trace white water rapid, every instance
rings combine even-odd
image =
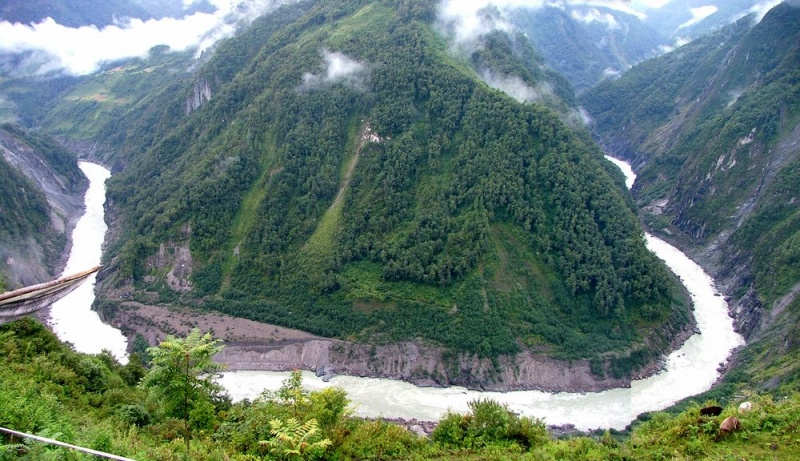
[[[97,274],[93,274],[79,287],[71,293],[52,305],[50,312],[50,325],[60,340],[71,343],[78,352],[96,354],[108,349],[121,363],[127,363],[127,340],[120,331],[102,322],[96,312],[90,309],[95,298],[94,289]],[[110,171],[96,164],[80,161],[79,166],[91,183],[85,195],[85,213],[78,221],[72,233],[72,247],[68,261],[62,275],[67,275],[89,269],[100,264],[104,238],[107,227],[104,221],[105,182],[110,176]]]
[[[304,384],[311,389],[338,386],[345,389],[356,407],[356,413],[363,416],[428,420],[438,420],[448,409],[465,413],[469,401],[479,398],[491,398],[508,404],[511,409],[521,414],[543,418],[548,425],[574,424],[578,429],[611,428],[622,429],[643,412],[663,409],[679,400],[710,389],[717,377],[719,364],[726,361],[732,349],[744,343],[743,338],[733,331],[732,320],[728,317],[726,301],[716,292],[713,281],[701,268],[678,250],[653,236],[646,235],[647,245],[682,281],[692,296],[698,328],[702,333],[691,336],[681,348],[667,356],[665,370],[657,375],[633,382],[632,386],[595,393],[563,393],[553,394],[535,391],[524,391],[503,393],[470,391],[460,387],[440,388],[420,388],[404,382],[382,379],[337,376],[327,384],[311,373],[304,373]],[[289,373],[243,371],[224,373],[220,381],[235,400],[257,397],[263,390],[278,388]],[[96,347],[119,351],[124,349],[119,332],[103,325],[88,326],[88,320],[72,322],[57,320],[60,338],[74,343],[79,350],[84,350],[77,343],[95,338]],[[100,214],[100,225],[92,226],[93,232],[75,229],[73,254],[83,255],[91,251],[79,245],[96,245],[92,251],[98,261],[105,228]],[[608,158],[623,169],[628,187],[632,186],[635,176],[627,163]],[[83,163],[82,167],[94,184],[105,179],[108,170],[93,179],[95,165]],[[88,313],[93,299],[93,293],[80,297]],[[59,319],[72,317],[74,311],[85,310],[76,306],[67,314],[60,315]],[[103,199],[99,200],[101,214]],[[87,201],[93,194],[87,192]]]

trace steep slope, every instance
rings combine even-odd
[[[616,77],[635,64],[659,54],[660,47],[666,46],[669,42],[635,16],[608,8],[582,5],[562,5],[514,9],[508,20],[524,32],[533,45],[543,56],[548,65],[565,75],[579,92],[588,89],[604,79]]]
[[[198,74],[194,84],[160,102],[161,110],[127,128],[149,133],[139,144],[130,135],[116,156],[126,167],[110,181],[109,198],[118,219],[109,252],[103,303],[109,306],[120,289],[145,302],[180,302],[306,330],[322,335],[385,343],[414,339],[487,358],[530,350],[564,359],[596,358],[595,372],[622,375],[648,364],[687,322],[687,311],[667,271],[644,246],[643,234],[625,198],[621,177],[584,135],[562,122],[563,115],[539,104],[522,104],[483,83],[477,68],[532,89],[544,83],[538,64],[521,59],[532,53],[511,36],[488,35],[480,52],[463,59],[452,56],[444,39],[432,31],[435,2],[307,2],[259,20],[247,33],[224,44]],[[570,101],[547,99],[556,107],[569,107]]]
[[[81,196],[86,182],[78,169],[76,159],[50,139],[29,133],[10,125],[2,125],[0,129],[0,230],[0,288],[9,289],[45,281],[53,276],[75,221],[81,210]]]
[[[797,267],[795,243],[799,233],[797,173],[800,150],[800,9],[784,3],[771,10],[757,26],[751,27],[748,19],[707,39],[699,40],[657,60],[638,66],[617,82],[602,85],[588,93],[583,102],[596,117],[598,133],[609,150],[633,160],[641,172],[633,195],[645,209],[647,222],[698,248],[695,253],[714,268],[734,300],[741,330],[753,341],[767,339],[768,343],[754,344],[754,349],[770,350],[778,356],[752,362],[757,369],[792,350],[794,330],[786,319],[797,318],[797,285],[800,279]]]

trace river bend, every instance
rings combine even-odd
[[[346,390],[355,407],[356,414],[367,417],[412,418],[423,420],[438,420],[447,410],[467,412],[467,402],[479,398],[491,398],[507,404],[514,411],[524,415],[542,418],[550,425],[572,424],[579,429],[611,428],[622,429],[643,412],[664,409],[679,400],[709,390],[719,375],[716,368],[727,360],[732,349],[743,344],[743,338],[734,331],[727,304],[717,291],[711,277],[699,266],[676,248],[647,233],[646,244],[678,276],[691,295],[695,308],[697,327],[701,333],[691,336],[681,347],[666,358],[664,372],[633,382],[630,388],[621,388],[593,393],[550,393],[535,391],[519,391],[502,393],[473,391],[458,387],[440,388],[420,388],[405,382],[383,379],[336,376],[327,384],[310,372],[304,372],[304,384],[312,390],[336,385]],[[126,340],[119,331],[103,324],[92,309],[94,278],[55,305],[51,314],[53,327],[60,339],[73,343],[78,351],[93,353],[108,349],[117,357],[125,360]],[[91,182],[86,198],[87,212],[80,220],[73,234],[73,247],[65,274],[99,264],[106,226],[103,221],[104,181],[111,175],[105,168],[82,161],[80,166]],[[254,371],[225,372],[220,380],[234,399],[255,398],[265,389],[277,389],[289,373]],[[624,171],[628,188],[632,186],[635,176],[627,163],[608,158]]]

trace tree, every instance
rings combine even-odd
[[[171,335],[158,345],[147,350],[152,360],[150,369],[143,382],[144,387],[153,391],[162,401],[166,412],[169,416],[180,418],[184,423],[186,450],[189,455],[192,426],[207,426],[209,411],[223,392],[223,388],[215,382],[215,374],[223,369],[223,365],[214,362],[213,356],[222,350],[224,346],[219,345],[220,340],[214,339],[209,332],[201,336],[199,329],[193,329],[184,339],[178,338]]]

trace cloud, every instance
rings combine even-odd
[[[631,3],[631,7],[638,10],[653,9],[658,9],[664,6],[673,0],[633,0]]]
[[[557,7],[566,10],[568,6],[604,7],[636,16],[642,19],[647,16],[632,8],[630,0],[459,0],[441,0],[438,12],[438,21],[441,27],[448,32],[457,46],[468,46],[475,43],[479,37],[493,30],[513,30],[512,26],[505,19],[506,15],[510,10],[519,9],[536,9],[545,6]],[[609,23],[608,18],[600,18],[600,13],[595,9],[599,20]],[[582,19],[590,20],[591,12],[590,16],[582,15]],[[610,14],[606,16],[614,20]]]
[[[588,24],[594,23],[596,22],[605,25],[608,30],[616,30],[621,28],[620,24],[617,21],[614,16],[609,13],[602,13],[596,8],[592,8],[584,11],[575,10],[571,11],[570,16],[576,20]]]
[[[494,74],[492,71],[487,69],[480,73],[482,78],[490,87],[500,90],[521,103],[537,101],[541,98],[544,92],[530,86],[519,77],[510,75],[502,76]]]
[[[306,90],[318,88],[327,84],[340,82],[344,82],[358,88],[363,87],[363,75],[366,69],[364,64],[351,58],[344,54],[339,52],[332,52],[328,50],[323,50],[322,54],[325,62],[325,71],[321,74],[304,73],[303,78],[303,82],[301,89]]]
[[[762,1],[750,8],[750,12],[756,14],[756,22],[760,22],[769,10],[781,3],[781,0],[765,0],[767,1]],[[797,6],[797,2],[794,2],[793,6]],[[787,2],[788,4],[792,5],[793,2]]]
[[[690,11],[692,15],[691,19],[679,25],[679,28],[684,28],[689,27],[698,23],[717,12],[719,7],[712,5],[708,5],[706,6],[702,6],[695,8],[691,8]]]
[[[198,53],[206,49],[222,38],[232,35],[239,25],[280,6],[298,0],[250,0],[242,3],[237,0],[210,0],[217,12],[212,13],[196,13],[180,19],[169,18],[147,20],[131,19],[100,29],[94,26],[75,28],[65,27],[48,18],[37,24],[27,25],[5,21],[0,22],[0,53],[28,53],[37,58],[33,61],[27,59],[28,67],[20,71],[40,74],[57,71],[75,75],[83,75],[92,73],[105,63],[127,58],[145,56],[152,47],[165,44],[175,51],[197,49]]]

